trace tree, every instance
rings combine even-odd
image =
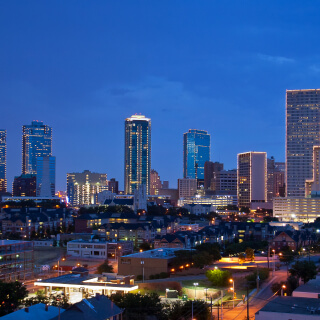
[[[206,265],[209,265],[213,263],[213,261],[212,254],[211,256],[208,252],[202,251],[204,252],[200,252],[193,256],[194,267],[198,268],[202,268]]]
[[[97,267],[97,269],[96,273],[98,274],[107,273],[111,273],[113,272],[113,268],[112,266],[108,264],[108,260],[105,260],[102,264]]]
[[[287,246],[287,247],[282,250],[279,254],[279,260],[287,265],[288,265],[295,260],[294,259],[297,254],[294,252]]]
[[[144,242],[139,245],[139,249],[143,250],[144,251],[152,249],[151,248],[150,244],[148,242]]]
[[[295,276],[302,279],[304,283],[308,282],[311,279],[315,278],[315,277],[317,274],[316,266],[314,262],[312,261],[298,261],[293,265],[292,265],[291,269],[289,269],[290,274],[293,276]]]
[[[138,294],[128,293],[124,295],[121,293],[117,293],[111,295],[110,299],[120,308],[125,309],[123,316],[123,320],[136,320],[145,319],[149,315],[154,315],[158,319],[164,319],[165,312],[159,296],[157,293],[149,293],[144,295]]]
[[[16,281],[7,283],[0,281],[0,300],[1,304],[0,311],[0,317],[12,312],[19,306],[21,302],[28,294],[28,292],[25,286],[20,282]]]
[[[220,247],[219,244],[215,243],[204,243],[199,245],[198,245],[194,248],[198,251],[201,252],[205,252],[209,253],[212,257],[213,260],[216,261],[221,259],[220,251]]]
[[[254,261],[255,256],[254,255],[254,250],[248,247],[245,252],[246,256],[246,258],[247,260]]]
[[[246,259],[245,260],[245,255],[242,253],[241,252],[238,256],[239,262],[239,264],[241,264],[245,263]]]
[[[223,271],[219,269],[216,269],[212,270],[207,270],[206,272],[206,276],[211,283],[215,286],[227,286],[231,277],[231,273],[228,271]]]

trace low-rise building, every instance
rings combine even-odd
[[[30,241],[8,240],[0,240],[0,281],[7,281],[24,280],[32,277],[33,273],[34,264],[33,259],[33,243]]]
[[[169,271],[169,263],[173,260],[175,256],[174,249],[163,248],[161,249],[155,249],[124,256],[118,259],[118,274],[123,275],[127,275],[131,274],[135,276],[142,276],[143,280],[148,279],[152,275],[158,274]],[[180,248],[177,250],[181,250]]]
[[[319,299],[320,297],[320,276],[317,276],[316,279],[309,280],[308,282],[302,285],[301,285],[293,291],[292,296],[295,297],[308,298],[312,298]]]
[[[314,222],[316,218],[320,217],[320,197],[304,198],[306,197],[278,197],[273,199],[273,216],[284,222],[288,221],[288,222],[292,221],[297,222],[309,223]]]
[[[320,299],[307,298],[295,297],[281,297],[279,296],[267,303],[267,304],[255,314],[255,320],[270,320],[281,319],[285,320],[289,319],[300,320],[315,320],[320,318]]]
[[[176,235],[174,234],[168,234],[166,235],[161,237],[161,236],[156,237],[154,241],[154,247],[155,249],[162,248],[172,248],[176,249],[178,248],[183,249],[188,247],[188,244],[187,239],[184,238]]]
[[[133,245],[132,241],[111,242],[101,241],[97,239],[87,241],[79,239],[80,240],[72,240],[67,243],[67,254],[72,256],[84,258],[107,259],[109,258],[114,259],[123,255],[129,254],[133,252]]]
[[[117,292],[127,293],[134,290],[138,289],[138,286],[134,284],[134,277],[130,275],[124,276],[119,276],[113,273],[103,273],[102,275],[96,274],[77,274],[71,273],[56,277],[34,282],[34,286],[43,287],[45,288],[45,293],[50,294],[54,288],[62,288],[64,292],[64,295],[74,301],[73,295],[77,297],[80,301],[87,296],[94,295],[97,293],[104,295],[110,295]]]

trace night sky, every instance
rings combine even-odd
[[[7,174],[9,191],[14,176],[21,174],[21,141],[22,125],[30,124],[32,120],[41,120],[53,128],[53,155],[57,157],[57,190],[66,190],[66,173],[89,170],[108,174],[108,178],[116,177],[123,189],[124,155],[124,119],[136,113],[141,113],[152,119],[152,167],[159,172],[162,180],[169,180],[171,188],[177,186],[176,179],[182,177],[183,135],[190,128],[206,130],[211,134],[211,160],[223,162],[228,170],[236,167],[236,153],[248,151],[265,151],[277,161],[285,161],[285,89],[319,88],[320,72],[320,18],[320,3],[314,1],[258,1],[118,0],[85,1],[77,0],[2,1],[0,3],[0,128],[7,129]]]

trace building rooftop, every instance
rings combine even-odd
[[[4,320],[35,320],[33,319],[42,320],[48,320],[53,318],[54,317],[58,316],[59,312],[59,308],[54,306],[49,305],[47,311],[46,310],[46,305],[42,303],[38,303],[40,304],[33,305],[28,308],[28,312],[26,312],[25,308],[6,315],[1,317]],[[65,310],[60,308],[60,312],[62,316],[62,314]]]
[[[165,259],[174,258],[175,256],[175,251],[180,250],[182,249],[180,248],[175,249],[173,248],[163,248],[159,249],[154,249],[137,253],[126,255],[121,257],[141,258],[148,258]]]
[[[0,240],[0,246],[9,245],[24,243],[28,243],[30,241],[16,240]]]
[[[279,313],[298,314],[303,314],[314,315],[315,319],[319,319],[320,311],[320,299],[309,298],[293,297],[282,297],[278,296],[257,312],[275,312]]]
[[[316,279],[313,279],[295,289],[294,292],[302,292],[319,293],[320,295],[320,276],[317,276]]]

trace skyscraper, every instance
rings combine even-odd
[[[210,136],[207,131],[201,130],[191,129],[186,133],[184,133],[184,143],[183,166],[183,177],[193,179],[204,180],[204,165],[206,161],[210,161]]]
[[[238,179],[237,185],[238,203],[239,207],[250,207],[252,202],[261,202],[263,203],[267,201],[267,156],[265,152],[247,152],[238,154]]]
[[[42,121],[32,121],[31,125],[23,125],[22,150],[22,174],[37,174],[36,165],[37,161],[37,157],[51,156],[52,152],[52,130],[50,126],[44,125]]]
[[[1,130],[0,128],[0,192],[6,192],[7,190],[6,168],[6,130]]]
[[[37,157],[36,167],[37,171],[36,180],[37,187],[36,194],[37,192],[37,197],[54,197],[55,195],[55,176],[56,158],[54,157],[45,156],[43,157]]]
[[[150,194],[150,181],[151,159],[151,119],[147,118],[143,115],[134,115],[129,118],[125,119],[125,194],[133,194],[135,189],[137,189],[139,185],[145,185],[147,194]]]
[[[306,90],[287,90],[286,93],[286,183],[287,197],[304,197],[306,181],[313,178],[313,146],[320,146],[320,89],[308,89]]]

